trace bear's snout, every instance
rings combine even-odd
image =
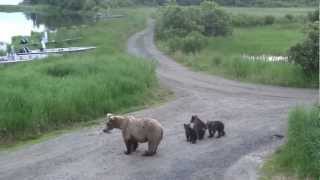
[[[106,133],[111,133],[110,130],[106,129],[103,129],[103,132]]]

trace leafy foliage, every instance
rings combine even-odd
[[[226,13],[226,12],[218,8],[217,4],[216,4],[212,2],[206,1],[201,4],[202,11],[201,12],[201,24],[203,25],[204,29],[203,34],[207,36],[220,36],[218,35],[225,36],[231,34],[232,34],[231,20],[229,16]]]
[[[217,3],[205,1],[200,6],[184,7],[176,5],[170,5],[166,7],[161,8],[158,13],[158,17],[156,27],[156,38],[163,40],[168,40],[169,47],[171,51],[175,51],[179,49],[185,52],[196,52],[203,48],[206,43],[205,36],[224,36],[231,35],[232,33],[231,19],[229,17],[227,13],[218,7]]]
[[[311,75],[315,74],[319,74],[319,21],[317,21],[310,25],[310,30],[306,39],[301,43],[299,43],[289,49],[289,59],[290,61],[295,63],[301,65],[305,73]]]
[[[264,20],[264,24],[267,25],[272,25],[275,21],[275,17],[274,17],[270,15],[266,16],[265,16]]]

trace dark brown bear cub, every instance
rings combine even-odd
[[[194,128],[189,125],[191,124],[184,124],[184,127],[187,141],[193,144],[195,144],[197,139],[196,133],[194,129],[192,129]]]
[[[217,130],[218,134],[217,138],[221,138],[220,137],[225,135],[224,126],[224,124],[220,121],[208,121],[207,123],[207,127],[209,132],[209,136],[208,137],[210,138],[214,137],[214,136]]]
[[[207,128],[206,124],[201,120],[200,119],[198,116],[194,115],[191,117],[191,121],[190,121],[193,126],[193,130],[194,129],[196,133],[197,139],[202,140],[204,138],[205,132]]]

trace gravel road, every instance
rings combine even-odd
[[[204,179],[219,180],[224,179],[227,169],[237,162],[240,158],[265,146],[276,143],[277,139],[271,136],[275,134],[285,134],[287,114],[289,109],[297,105],[311,104],[317,101],[319,93],[315,90],[288,88],[271,86],[257,85],[228,80],[198,72],[193,72],[178,64],[158,50],[155,46],[153,40],[153,33],[154,23],[150,20],[147,29],[132,36],[128,42],[128,50],[130,54],[151,59],[157,62],[157,74],[161,83],[171,89],[175,93],[176,99],[159,106],[131,113],[136,116],[146,116],[158,119],[163,124],[165,131],[164,138],[157,155],[153,157],[146,157],[140,156],[146,148],[145,144],[140,146],[138,151],[129,156],[123,154],[125,148],[119,131],[114,130],[112,134],[101,134],[102,125],[71,132],[49,140],[12,152],[0,152],[0,180],[100,180],[104,179],[117,180],[198,180]],[[197,114],[202,120],[220,120],[225,123],[227,136],[219,139],[206,139],[194,145],[187,143],[184,134],[183,123],[188,122],[192,114]]]

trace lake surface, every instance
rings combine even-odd
[[[24,0],[0,0],[0,5],[16,5],[22,2]]]
[[[45,30],[54,30],[60,27],[65,27],[69,26],[86,24],[93,21],[92,17],[87,16],[78,14],[63,14],[58,12],[53,14],[43,13],[28,13],[16,12],[12,13],[0,12],[0,42],[11,43],[11,38],[14,36],[30,36],[32,31],[38,32],[42,32]]]
[[[45,30],[46,26],[43,24],[36,24],[33,20],[29,18],[28,20],[27,16],[23,13],[18,12],[16,13],[6,13],[0,12],[0,42],[11,43],[11,38],[14,36],[19,36],[17,35],[26,36],[30,36],[32,31],[41,32]]]

